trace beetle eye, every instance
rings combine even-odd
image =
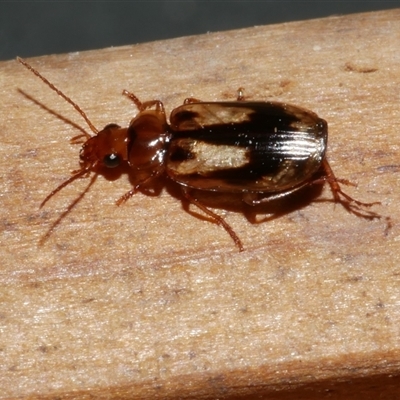
[[[121,159],[119,155],[115,153],[111,153],[111,154],[106,155],[103,160],[104,165],[108,168],[114,168],[120,165],[121,161]]]

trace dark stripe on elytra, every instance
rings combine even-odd
[[[249,120],[237,123],[226,123],[207,125],[198,129],[178,131],[172,130],[172,140],[175,138],[194,138],[211,144],[234,145],[245,147],[249,146],[249,141],[258,143],[263,147],[269,147],[279,141],[279,136],[283,134],[282,140],[290,140],[289,136],[295,136],[298,131],[304,132],[304,129],[296,129],[292,125],[297,122],[301,122],[301,119],[295,117],[294,115],[287,112],[281,107],[265,107],[265,103],[246,103],[245,108],[250,108],[254,110],[247,115]],[[183,124],[200,118],[198,113],[183,109],[173,115],[172,125],[179,126]],[[309,124],[310,135],[314,131],[318,132],[317,125],[317,119],[314,124]],[[230,103],[224,103],[224,107],[230,107]]]

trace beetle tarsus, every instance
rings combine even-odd
[[[336,178],[331,167],[330,166],[328,160],[325,158],[322,163],[322,167],[326,175],[324,177],[320,178],[312,183],[318,183],[318,181],[328,182],[330,186],[336,203],[339,203],[350,212],[358,216],[366,218],[380,218],[381,216],[374,212],[364,209],[376,205],[381,204],[380,202],[376,202],[366,203],[355,199],[349,195],[344,192],[341,188],[339,184],[343,184],[347,185],[356,186],[355,184],[345,179],[340,179]]]

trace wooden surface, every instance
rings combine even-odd
[[[108,180],[100,176],[90,190],[57,225],[57,220],[88,186],[87,178],[71,184],[39,210],[42,199],[78,166],[79,147],[68,142],[81,131],[74,124],[87,129],[81,117],[63,100],[14,60],[0,64],[0,154],[1,243],[0,324],[0,399],[58,399],[113,398],[117,399],[192,398],[344,399],[394,398],[400,389],[400,133],[400,10],[388,11],[261,27],[82,53],[44,57],[28,61],[81,106],[99,129],[112,121],[126,126],[137,110],[121,93],[122,89],[132,90],[141,100],[161,99],[169,112],[189,96],[211,101],[235,98],[237,87],[243,86],[248,99],[285,101],[313,110],[329,122],[329,158],[336,175],[359,184],[345,191],[363,201],[381,201],[383,205],[373,207],[383,218],[371,221],[351,215],[339,205],[333,206],[329,189],[308,191],[278,207],[278,217],[258,224],[250,223],[236,203],[221,197],[211,205],[229,221],[242,240],[246,251],[239,253],[224,229],[183,212],[177,188],[169,182],[158,198],[139,194],[119,208],[113,202],[130,188],[128,176]]]

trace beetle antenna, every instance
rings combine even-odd
[[[98,134],[98,129],[94,126],[87,116],[85,112],[73,101],[54,85],[43,76],[35,69],[29,64],[25,61],[19,57],[17,57],[17,61],[18,61],[34,74],[41,79],[44,83],[75,108],[76,111],[83,117],[87,124],[94,134]]]
[[[46,204],[48,200],[54,196],[57,193],[72,182],[90,172],[90,168],[83,168],[81,169],[76,172],[69,178],[63,182],[47,196],[46,197],[41,203],[39,208],[41,208]]]

